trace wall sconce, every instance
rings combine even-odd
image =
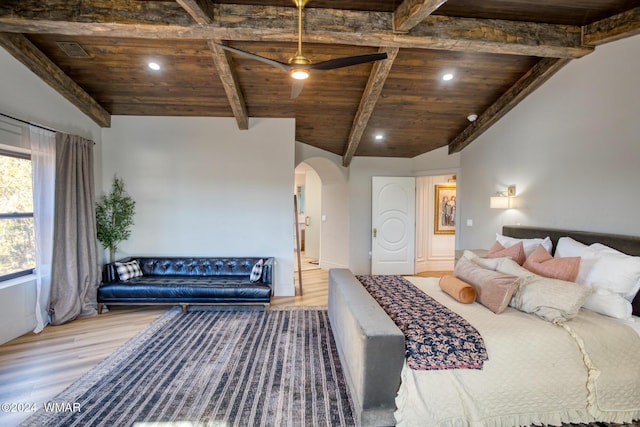
[[[499,191],[496,196],[490,198],[490,208],[495,209],[508,209],[514,207],[515,203],[516,185],[509,185],[506,192],[504,191]]]

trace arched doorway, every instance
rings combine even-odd
[[[295,170],[295,179],[294,192],[300,195],[297,216],[297,223],[304,237],[304,249],[303,254],[306,259],[316,261],[318,267],[323,269],[338,268],[348,268],[349,264],[349,195],[346,177],[343,169],[329,159],[320,157],[312,157],[306,159],[298,164]]]

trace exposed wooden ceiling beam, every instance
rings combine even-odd
[[[214,63],[221,81],[240,130],[247,130],[249,127],[248,113],[245,101],[238,82],[237,76],[226,51],[220,47],[213,41],[207,41],[213,56]]]
[[[449,154],[455,153],[461,151],[501,118],[520,102],[545,82],[571,60],[567,59],[543,58],[522,77],[493,104],[486,110],[458,136],[449,144]]]
[[[249,121],[247,107],[242,93],[240,89],[236,73],[232,66],[231,61],[226,51],[221,48],[212,40],[208,40],[207,42],[212,54],[215,67],[222,83],[231,108],[240,130],[247,130],[249,126]],[[189,14],[198,24],[203,25],[212,24],[214,15],[213,3],[207,0],[176,0]]]
[[[634,35],[640,34],[640,7],[638,7],[627,11],[593,23],[584,27],[584,43],[590,45],[598,45],[614,41]]]
[[[393,33],[393,13],[310,8],[305,11],[305,42],[349,45],[466,51],[546,57],[576,58],[592,52],[593,47],[582,45],[582,27],[498,20],[430,16],[405,34]],[[184,24],[181,15],[174,13],[164,16],[153,9],[140,12],[125,10],[117,19],[110,15],[99,16],[100,10],[92,10],[93,22],[79,22],[83,16],[74,15],[62,20],[53,19],[59,14],[46,14],[47,19],[42,19],[42,14],[20,8],[0,7],[0,31],[8,32],[137,38],[157,38],[281,42],[296,42],[295,8],[228,4],[214,4],[215,20],[209,25]],[[83,2],[83,7],[87,8],[89,2]],[[156,2],[134,2],[141,4]]]
[[[379,97],[399,50],[398,48],[381,48],[379,52],[387,52],[387,60],[375,62],[355,116],[354,120],[343,156],[343,166],[348,167],[359,145],[364,131],[368,123]]]
[[[82,112],[102,127],[111,127],[111,115],[93,98],[69,77],[24,36],[19,34],[0,33],[0,45],[35,74],[74,105]]]
[[[212,24],[214,15],[213,7],[213,3],[208,0],[176,0],[179,5],[182,6],[197,23],[203,25]]]
[[[393,30],[396,32],[407,32],[416,26],[420,23],[446,2],[448,0],[404,0],[396,9],[393,15]]]
[[[532,92],[545,82],[560,69],[570,61],[568,60],[543,59],[479,117],[476,121],[469,126],[449,144],[449,153],[459,152],[484,132]],[[629,11],[605,19],[585,27],[585,42],[596,45],[613,41],[640,33],[640,8],[636,8]]]

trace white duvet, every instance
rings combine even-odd
[[[594,421],[625,422],[640,418],[640,338],[633,329],[614,319],[583,310],[563,327],[511,308],[498,316],[478,303],[466,305],[457,302],[440,290],[437,278],[407,278],[438,301],[464,317],[479,331],[485,342],[489,358],[482,370],[462,370],[418,371],[403,367],[401,384],[396,400],[396,419],[399,426],[508,426],[538,424],[559,425],[563,422],[590,422]]]

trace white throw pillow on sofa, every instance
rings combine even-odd
[[[263,259],[259,259],[254,265],[250,274],[250,282],[254,283],[257,282],[261,279],[263,267],[264,265],[264,261]]]

